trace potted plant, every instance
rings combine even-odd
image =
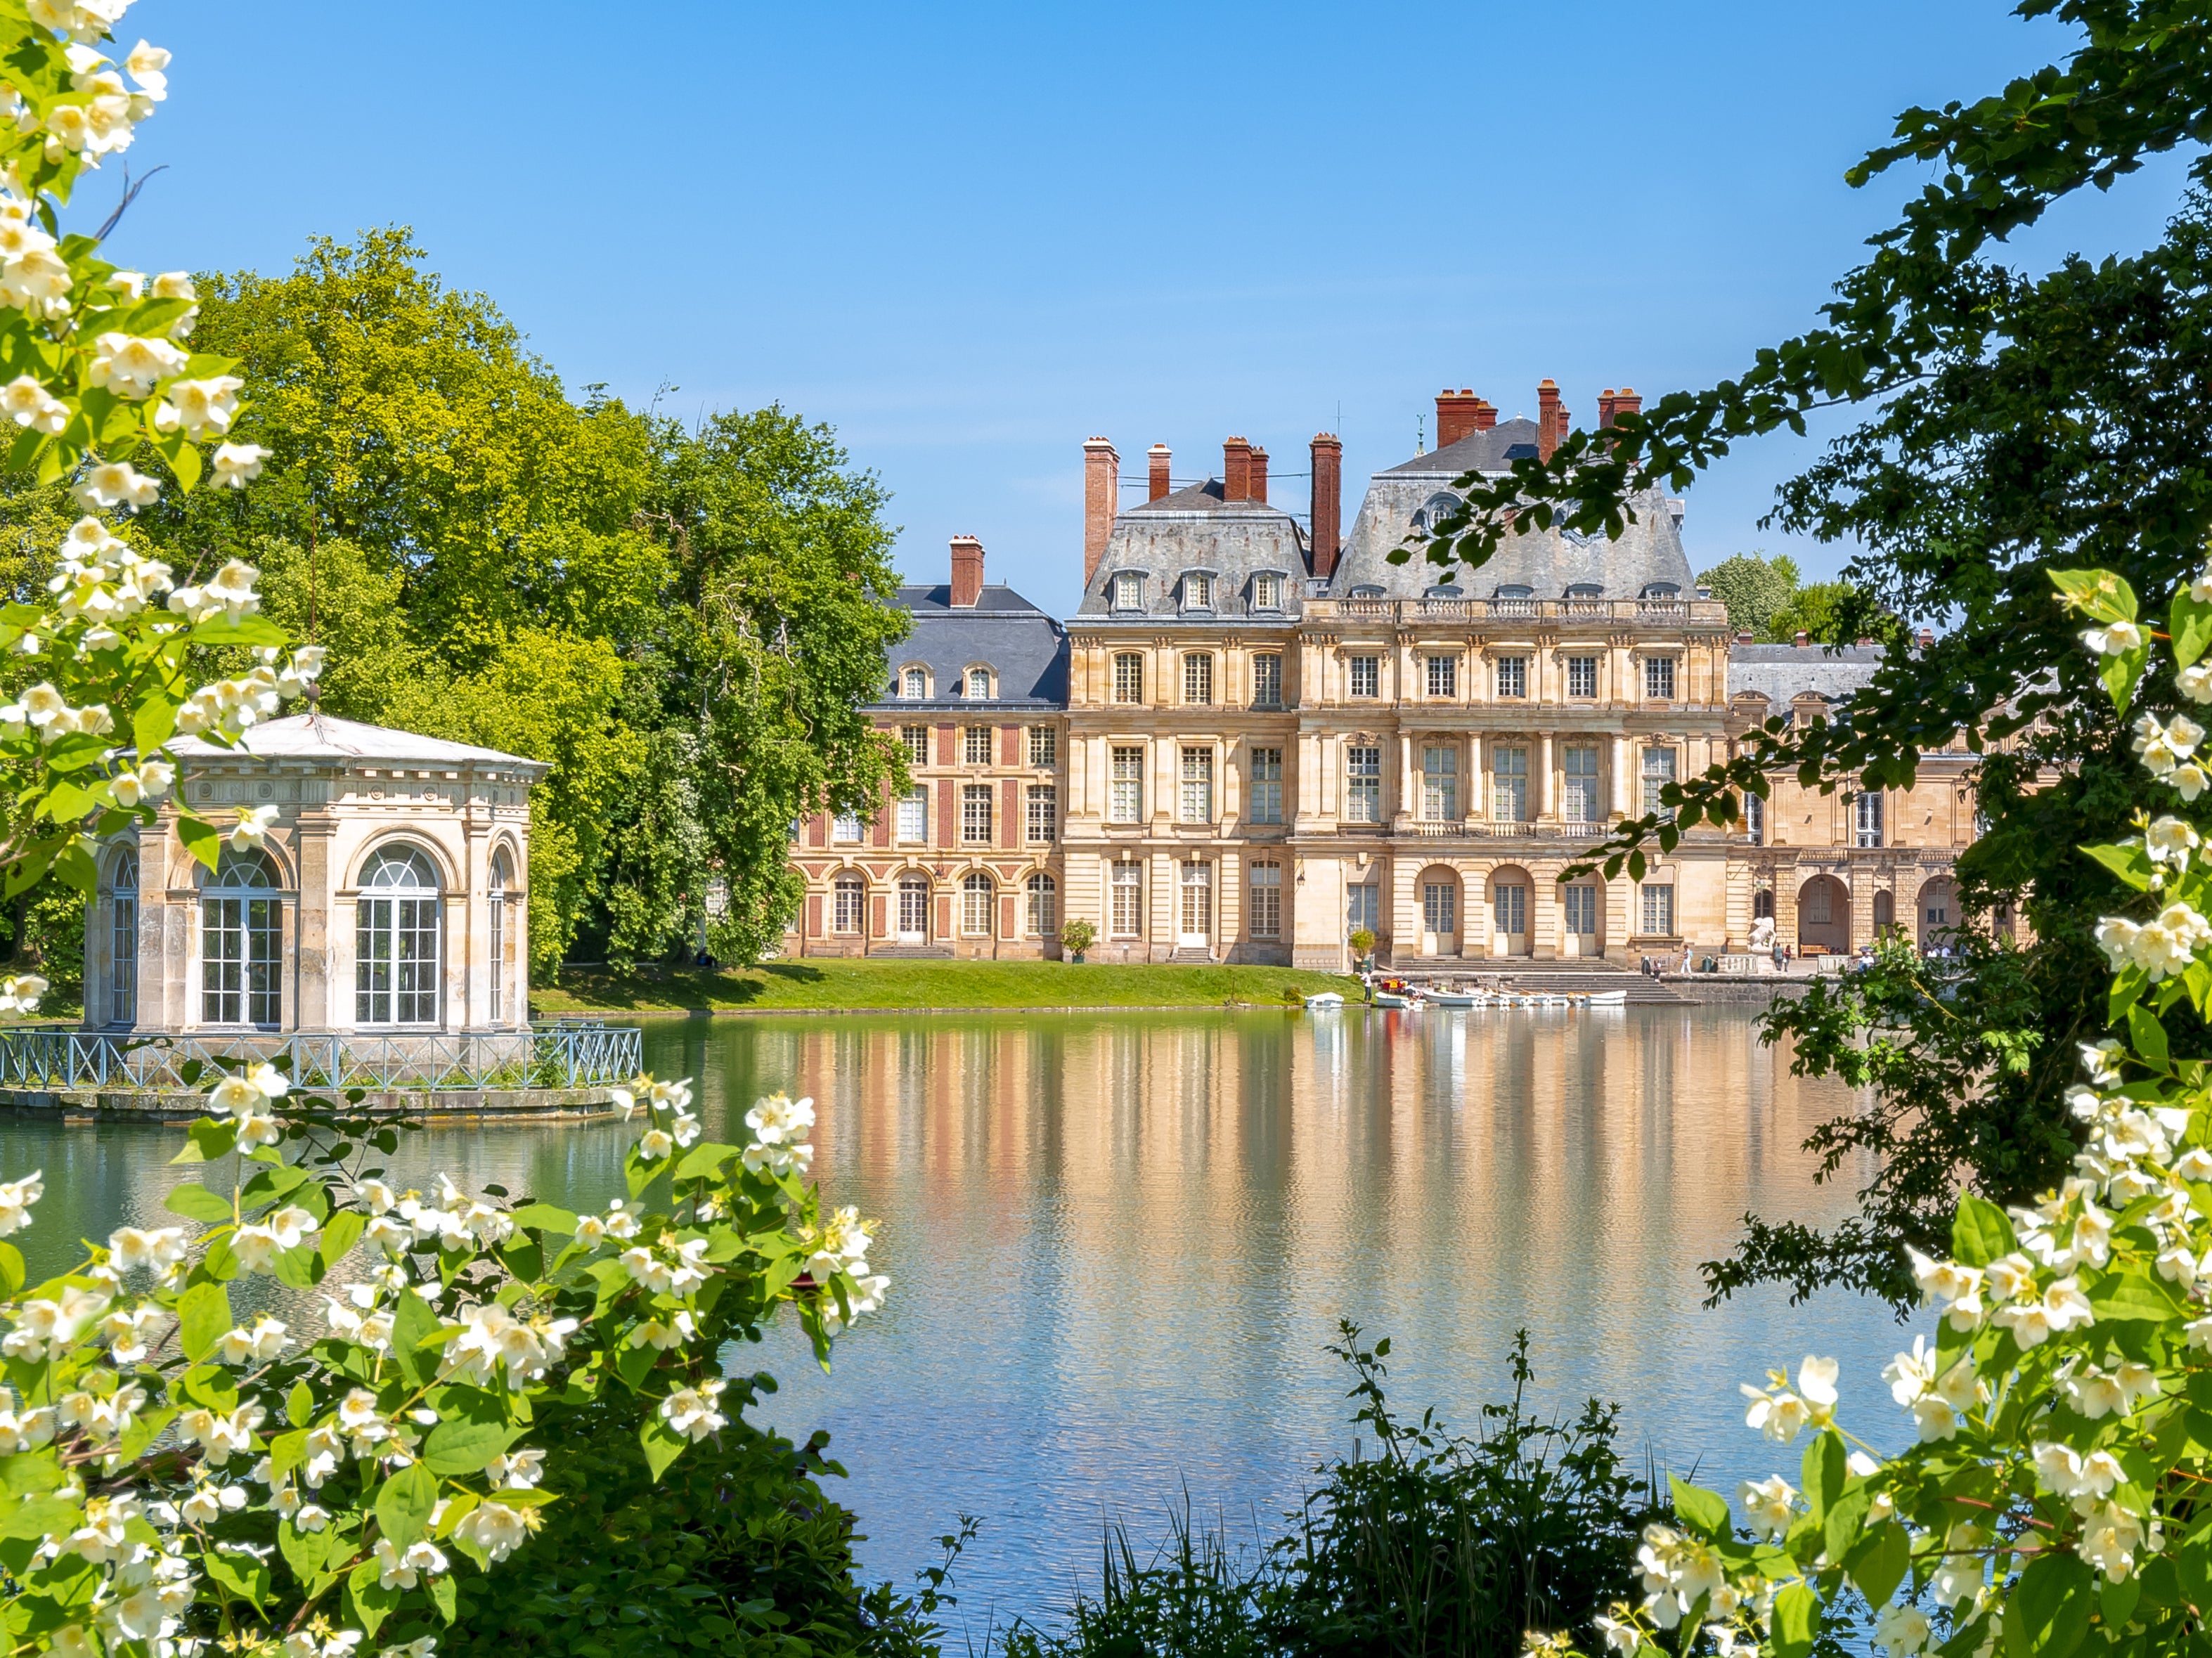
[[[1348,943],[1355,956],[1355,970],[1363,971],[1371,970],[1373,966],[1372,955],[1376,941],[1376,934],[1370,930],[1361,928],[1349,934]]]
[[[1060,934],[1060,941],[1072,963],[1080,964],[1085,961],[1085,953],[1098,936],[1094,924],[1085,919],[1072,919],[1064,925]]]

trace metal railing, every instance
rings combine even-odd
[[[599,1086],[627,1082],[641,1069],[641,1028],[565,1019],[522,1030],[410,1035],[226,1033],[188,1035],[93,1032],[52,1027],[0,1029],[0,1088],[37,1090],[180,1090],[209,1085],[208,1073],[188,1084],[184,1069],[197,1060],[204,1074],[217,1071],[222,1061],[289,1061],[283,1066],[295,1086],[334,1091],[456,1090]]]

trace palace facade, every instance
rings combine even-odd
[[[1373,476],[1349,533],[1341,535],[1341,445],[1328,434],[1311,440],[1310,510],[1302,517],[1270,499],[1267,451],[1232,437],[1217,475],[1176,488],[1165,446],[1150,450],[1143,499],[1122,508],[1120,456],[1105,438],[1087,442],[1083,602],[1064,626],[1006,587],[986,584],[981,543],[956,537],[947,585],[901,590],[915,628],[887,662],[886,695],[870,714],[907,749],[915,786],[866,818],[821,816],[802,825],[794,853],[809,895],[786,944],[790,954],[1057,955],[1060,925],[1079,916],[1097,927],[1093,959],[1348,965],[1351,933],[1374,932],[1381,960],[1400,968],[1496,960],[1743,951],[1763,918],[1802,951],[1844,951],[1893,928],[1933,944],[1957,921],[1952,860],[1974,833],[1969,754],[1962,743],[1923,760],[1913,789],[1822,794],[1781,776],[1730,829],[1694,829],[1636,879],[1565,875],[1620,820],[1656,810],[1664,784],[1705,770],[1770,718],[1826,719],[1879,667],[1878,648],[1753,644],[1695,584],[1681,539],[1682,502],[1649,493],[1617,540],[1553,530],[1512,537],[1479,572],[1390,556],[1457,503],[1454,480],[1551,454],[1571,420],[1550,380],[1538,388],[1539,418],[1504,420],[1470,391],[1437,398],[1436,448]],[[1641,400],[1608,390],[1599,400],[1601,426]]]

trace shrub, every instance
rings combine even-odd
[[[1063,949],[1073,955],[1079,955],[1087,950],[1095,941],[1097,935],[1095,925],[1086,920],[1078,918],[1070,920],[1062,927],[1060,937]]]

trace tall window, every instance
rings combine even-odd
[[[842,811],[834,815],[832,823],[832,841],[836,843],[857,843],[863,839],[864,826],[859,814],[848,811]]]
[[[1361,931],[1379,932],[1380,908],[1380,888],[1376,883],[1369,882],[1347,887],[1346,934]]]
[[[928,726],[910,724],[901,728],[902,741],[910,764],[918,766],[928,764],[930,760],[930,733]]]
[[[1183,656],[1183,700],[1186,704],[1199,705],[1211,704],[1213,700],[1213,659],[1210,653],[1193,653]]]
[[[1425,659],[1426,693],[1430,698],[1452,699],[1456,697],[1456,671],[1459,659],[1453,655],[1431,655]]]
[[[1141,610],[1143,604],[1143,578],[1140,574],[1125,572],[1116,574],[1113,580],[1111,605],[1116,610]]]
[[[1456,932],[1456,885],[1449,882],[1432,882],[1423,884],[1423,924],[1425,931],[1434,935],[1445,935]]]
[[[1253,748],[1249,771],[1247,821],[1255,824],[1280,824],[1284,820],[1283,780],[1283,750],[1279,748]]]
[[[1358,823],[1377,823],[1381,821],[1381,747],[1355,744],[1346,747],[1347,781],[1346,815],[1348,821]]]
[[[1561,752],[1564,777],[1564,811],[1565,821],[1571,823],[1595,823],[1601,820],[1599,788],[1599,751],[1595,744],[1571,744],[1564,746]]]
[[[495,854],[490,865],[489,894],[490,976],[490,1004],[494,1022],[505,1023],[509,1019],[507,999],[515,979],[514,970],[516,952],[514,867],[507,850],[503,846]]]
[[[1140,745],[1116,745],[1112,749],[1109,805],[1110,822],[1133,825],[1143,820],[1145,749]]]
[[[919,667],[908,667],[904,671],[902,679],[902,695],[908,700],[924,700],[927,694],[927,671]]]
[[[858,933],[863,930],[866,901],[866,888],[863,878],[848,875],[839,878],[834,884],[832,930],[838,933]]]
[[[1187,823],[1206,823],[1213,820],[1213,752],[1210,748],[1188,747],[1182,750],[1181,771],[1181,821]]]
[[[1422,751],[1422,818],[1431,823],[1449,821],[1460,817],[1458,790],[1458,749],[1449,745],[1427,745]]]
[[[1756,795],[1747,793],[1744,801],[1745,822],[1747,835],[1753,845],[1765,845],[1765,801]]]
[[[968,671],[966,694],[969,698],[988,700],[991,695],[991,674],[986,668],[974,668]]]
[[[1033,768],[1048,768],[1056,764],[1057,750],[1056,728],[1048,726],[1030,726],[1028,732],[1029,764]]]
[[[1347,658],[1349,678],[1349,695],[1358,698],[1371,698],[1379,696],[1379,657],[1358,655]]]
[[[1142,869],[1135,861],[1118,861],[1112,865],[1110,929],[1113,936],[1132,938],[1142,935]]]
[[[930,887],[927,877],[909,876],[901,878],[898,887],[898,926],[900,936],[911,941],[927,937],[929,930]]]
[[[962,932],[969,937],[989,937],[994,935],[994,888],[992,877],[977,871],[964,878],[962,888]]]
[[[1597,931],[1597,890],[1595,886],[1585,884],[1570,884],[1562,889],[1564,900],[1565,930],[1570,934],[1586,936],[1594,935]]]
[[[1054,938],[1057,932],[1057,904],[1056,884],[1052,875],[1040,872],[1029,877],[1026,884],[1028,936],[1048,939]]]
[[[1211,609],[1212,601],[1212,579],[1209,574],[1192,574],[1182,578],[1183,604],[1186,609]]]
[[[1025,838],[1029,843],[1051,843],[1056,840],[1057,812],[1057,790],[1054,785],[1030,785],[1026,792]]]
[[[897,824],[898,839],[902,842],[922,842],[927,840],[928,792],[926,786],[916,785],[898,803]]]
[[[1856,798],[1856,844],[1861,847],[1881,847],[1883,844],[1883,797],[1879,792],[1860,793]]]
[[[992,727],[981,726],[964,727],[963,759],[964,764],[971,766],[988,765],[992,763]]]
[[[1527,696],[1527,659],[1520,655],[1498,658],[1496,664],[1496,695],[1501,699],[1520,699]]]
[[[225,852],[202,900],[203,1022],[211,1023],[273,1026],[281,1023],[282,904],[274,896],[259,896],[277,886],[276,872],[264,854],[248,853],[234,858]]]
[[[1280,609],[1282,601],[1282,577],[1271,572],[1255,575],[1252,591],[1252,605],[1255,610],[1269,610]]]
[[[136,852],[125,847],[117,856],[112,884],[110,1023],[126,1025],[135,1021],[138,946],[139,859]]]
[[[1120,704],[1133,705],[1142,703],[1143,656],[1137,653],[1122,653],[1114,657],[1113,671],[1114,701]]]
[[[1255,939],[1278,939],[1281,935],[1282,869],[1280,863],[1270,860],[1254,863],[1249,869],[1250,902],[1249,910],[1249,935]]]
[[[1674,889],[1671,884],[1646,884],[1641,888],[1643,933],[1651,937],[1672,937],[1674,932]]]
[[[1253,689],[1252,703],[1255,708],[1273,708],[1280,707],[1282,700],[1282,657],[1278,653],[1264,653],[1255,655],[1252,660]]]
[[[1572,698],[1594,698],[1597,695],[1598,658],[1592,656],[1577,656],[1567,659],[1568,680],[1567,695]]]
[[[1524,934],[1527,931],[1527,886],[1519,883],[1502,883],[1495,886],[1492,892],[1494,928],[1498,932],[1510,935]]]
[[[1182,865],[1181,882],[1181,932],[1188,938],[1211,938],[1212,928],[1212,872],[1211,864],[1194,860]]]
[[[989,845],[992,840],[992,786],[988,784],[970,784],[963,786],[961,809],[961,840],[963,844]]]
[[[1492,819],[1500,822],[1521,822],[1528,820],[1528,751],[1525,746],[1500,746],[1492,750]]]
[[[1675,694],[1675,661],[1672,657],[1647,657],[1644,663],[1645,698],[1651,700],[1673,700]]]
[[[375,852],[362,872],[356,908],[356,1023],[362,1024],[428,1024],[438,1022],[441,920],[438,879],[427,855],[410,847],[392,846]]]
[[[1662,793],[1665,786],[1674,782],[1676,775],[1676,752],[1672,747],[1655,747],[1644,750],[1642,762],[1643,809],[1645,814],[1656,814],[1662,822],[1673,821],[1674,811],[1662,802]]]

